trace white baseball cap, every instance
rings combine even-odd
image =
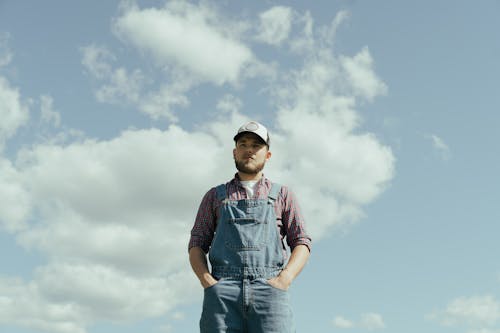
[[[245,133],[253,133],[260,137],[268,146],[269,144],[269,135],[267,130],[266,127],[259,123],[255,121],[249,121],[241,126],[238,130],[237,134],[234,137],[234,141],[237,141],[239,137]]]

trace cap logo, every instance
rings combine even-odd
[[[251,122],[249,123],[245,126],[245,130],[249,131],[253,131],[257,130],[259,126],[255,122]]]

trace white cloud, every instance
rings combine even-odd
[[[110,140],[81,140],[62,144],[57,140],[27,146],[17,154],[15,161],[0,160],[0,197],[10,204],[0,206],[1,225],[14,235],[22,247],[43,253],[48,263],[37,268],[29,282],[0,279],[0,323],[16,324],[50,332],[85,332],[85,328],[101,320],[125,321],[166,314],[181,303],[200,297],[201,290],[187,262],[187,241],[197,207],[204,193],[211,187],[232,177],[234,169],[231,153],[234,131],[248,118],[240,112],[244,101],[232,94],[225,94],[216,105],[220,113],[212,120],[202,124],[193,124],[194,130],[189,131],[173,124],[168,129],[129,130]],[[272,87],[272,94],[277,111],[274,122],[270,122],[273,156],[265,172],[271,179],[291,186],[297,194],[315,241],[319,240],[336,226],[356,221],[363,215],[362,207],[379,196],[393,176],[394,158],[390,149],[379,142],[374,134],[359,132],[360,119],[355,107],[358,99],[371,99],[382,92],[367,48],[354,58],[336,56],[322,34],[314,31],[310,15],[305,15],[302,45],[318,45],[318,48],[303,48],[304,63],[301,68],[279,73],[282,80]],[[158,61],[182,66],[196,76],[217,84],[238,81],[247,62],[252,59],[251,52],[213,22],[215,14],[202,5],[196,6],[183,2],[170,2],[163,10],[130,8],[114,22],[120,36],[134,45],[155,55]],[[189,106],[185,93],[200,81],[190,77],[176,85],[171,82],[147,94],[143,93],[150,81],[141,70],[130,71],[115,64],[116,57],[106,49],[91,45],[83,50],[82,62],[89,74],[101,84],[96,95],[103,101],[132,103],[152,117],[166,117],[175,122],[172,106]],[[21,121],[11,121],[4,131],[6,138],[27,120],[27,109],[22,107],[19,93],[3,80],[0,84],[0,96]],[[381,328],[384,322],[378,314],[366,314],[356,325],[367,328]],[[222,44],[236,53],[236,58],[210,59]],[[43,101],[48,120],[54,121],[53,100],[48,97]],[[202,52],[195,44],[205,38]],[[174,32],[185,28],[185,33],[179,37]],[[184,59],[185,53],[194,53]]]
[[[11,61],[13,57],[13,55],[8,45],[9,44],[10,34],[9,34],[5,32],[0,32],[0,68],[5,66],[8,65]]]
[[[332,46],[335,40],[338,30],[343,23],[350,17],[350,12],[343,10],[337,13],[329,26],[320,27],[319,32],[321,35],[322,43],[328,45]]]
[[[53,103],[53,99],[51,96],[47,95],[44,95],[40,96],[40,101],[41,107],[40,105],[41,113],[41,120],[46,123],[50,124],[56,127],[59,127],[61,123],[61,118],[60,114],[56,111],[54,109]]]
[[[210,8],[201,4],[197,6],[184,1],[174,1],[166,4],[163,9],[150,8],[146,9],[140,9],[135,6],[130,6],[124,10],[123,14],[114,21],[114,31],[121,38],[141,50],[153,55],[156,61],[163,66],[180,66],[196,77],[220,85],[227,82],[232,83],[237,82],[243,69],[248,63],[253,61],[253,55],[250,49],[231,36],[225,33],[226,29],[218,28],[217,20],[222,19]]]
[[[21,230],[27,227],[27,222],[31,209],[31,196],[24,183],[24,178],[12,164],[9,160],[0,158],[0,202],[3,202],[0,206],[0,227],[8,231],[12,232]]]
[[[452,300],[443,311],[435,311],[430,317],[440,322],[446,326],[464,324],[468,324],[478,326],[486,325],[487,326],[493,325],[500,320],[500,303],[493,297],[489,295],[483,296],[461,297]]]
[[[360,326],[369,330],[372,330],[385,328],[385,324],[383,320],[381,315],[376,313],[365,313],[367,314],[363,314],[360,322]]]
[[[287,39],[291,30],[293,12],[291,8],[282,6],[275,6],[270,9],[260,14],[260,23],[258,35],[256,37],[257,40],[273,45],[280,45],[283,41]]]
[[[432,134],[428,136],[431,139],[433,146],[438,152],[442,158],[442,159],[447,160],[449,159],[451,155],[451,151],[449,147],[445,142],[443,139],[436,135]]]
[[[171,317],[176,320],[183,320],[185,319],[186,315],[185,313],[178,311],[174,311],[176,312],[173,312]]]
[[[6,140],[14,135],[20,127],[26,124],[29,119],[29,111],[27,106],[23,103],[18,89],[11,86],[9,82],[4,78],[0,76],[0,120],[1,118],[0,127],[0,151],[1,151]]]
[[[84,333],[86,326],[100,320],[109,320],[121,322],[161,315],[172,308],[187,297],[192,297],[189,287],[194,288],[192,273],[186,270],[169,275],[167,278],[159,277],[137,278],[124,274],[109,267],[89,264],[51,264],[38,269],[34,275],[34,280],[28,283],[14,279],[0,279],[0,323],[8,323],[52,333]]]
[[[107,48],[98,46],[94,44],[92,44],[81,48],[81,52],[83,56],[82,63],[87,70],[97,79],[104,79],[112,75],[113,70],[110,63],[116,60],[116,58]]]
[[[36,273],[36,281],[44,299],[56,304],[65,303],[72,300],[78,300],[78,305],[84,318],[115,320],[122,321],[126,318],[129,319],[158,316],[166,312],[183,299],[178,293],[179,280],[186,282],[190,281],[188,274],[192,273],[185,270],[177,273],[170,274],[167,278],[159,277],[134,277],[107,266],[91,264],[79,264],[57,263],[40,268]]]
[[[206,178],[220,173],[215,165],[208,164],[203,168],[189,168],[220,154],[220,149],[211,136],[201,133],[188,133],[178,127],[173,126],[164,132],[157,130],[127,131],[111,141],[95,141],[89,140],[64,147],[49,144],[36,146],[31,150],[22,151],[18,159],[19,172],[29,180],[30,190],[38,204],[40,213],[52,224],[38,226],[22,236],[27,245],[37,246],[51,253],[73,253],[99,251],[98,245],[86,242],[99,241],[99,234],[108,240],[102,244],[114,244],[110,237],[118,234],[128,240],[128,249],[122,255],[132,259],[134,250],[137,256],[142,257],[148,246],[139,250],[141,245],[134,242],[137,237],[158,237],[164,252],[169,252],[169,246],[176,248],[181,239],[172,244],[161,240],[161,232],[166,220],[171,234],[184,234],[189,225],[186,221],[191,221],[197,198],[192,192],[201,193],[208,184]],[[135,234],[136,228],[147,227],[150,234]],[[178,186],[179,179],[189,179],[189,186]],[[95,237],[80,238],[81,233]],[[83,246],[72,247],[73,241]],[[64,252],[57,247],[65,245]],[[155,254],[159,249],[151,249]]]
[[[87,71],[96,79],[105,83],[95,92],[98,101],[112,104],[137,103],[142,87],[144,78],[140,70],[135,70],[130,74],[127,69],[120,67],[115,69],[112,64],[116,59],[114,55],[106,48],[92,45],[81,48],[83,56],[82,63]]]
[[[241,100],[233,95],[227,94],[226,93],[217,103],[217,109],[223,112],[228,113],[234,113],[238,112],[241,108],[243,104]]]
[[[360,86],[367,77],[371,78],[374,87],[384,86],[374,73],[370,63],[361,62],[360,76],[351,76],[343,70],[343,64],[347,62],[351,64],[353,73],[357,71],[355,67],[359,62],[354,59],[336,56],[320,39],[313,44],[325,46],[312,49],[306,56],[304,66],[299,70],[293,70],[282,76],[282,83],[275,85],[274,93],[278,109],[276,129],[272,139],[272,150],[276,151],[269,166],[279,177],[279,181],[289,184],[297,191],[306,215],[310,221],[309,228],[315,239],[323,237],[331,227],[359,220],[363,215],[362,206],[376,198],[384,189],[393,176],[394,158],[390,148],[381,144],[373,134],[356,132],[360,121],[355,108],[357,98],[371,98],[383,92],[379,89],[367,90],[362,94],[355,93],[343,84],[347,81],[353,86]],[[368,50],[363,49],[363,57],[370,58]],[[322,207],[330,207],[326,212]]]
[[[339,79],[335,81],[335,89],[337,94],[346,94],[353,97],[364,99],[371,101],[378,96],[386,94],[388,89],[385,83],[378,78],[374,71],[374,62],[367,46],[362,49],[362,50],[352,57],[343,55],[337,56],[329,64],[335,67],[329,71],[335,72]],[[350,14],[346,11],[341,11],[336,14],[330,25],[314,28],[314,21],[309,12],[307,12],[296,20],[298,24],[303,24],[302,32],[291,39],[290,44],[292,51],[307,57],[317,57],[323,60],[333,54],[333,47],[336,35],[339,28],[344,21],[349,18]]]
[[[127,103],[138,104],[143,87],[145,83],[145,78],[141,70],[137,69],[131,72],[122,67],[114,68],[112,63],[116,61],[116,57],[106,48],[92,45],[81,48],[83,56],[82,63],[87,71],[100,82],[104,82],[102,86],[96,91],[96,98],[99,102],[114,104],[129,104]]]
[[[290,47],[292,51],[301,54],[311,52],[315,49],[315,42],[313,34],[314,21],[309,11],[305,13],[305,14],[297,18],[297,24],[303,24],[302,31],[290,40]]]
[[[185,94],[191,87],[191,83],[179,76],[178,81],[174,79],[171,85],[163,85],[158,91],[150,93],[143,97],[139,104],[139,110],[148,115],[153,119],[157,119],[164,117],[172,122],[176,122],[178,119],[175,114],[175,107],[186,107],[190,104],[189,100]]]
[[[96,93],[97,101],[115,104],[130,103],[137,103],[139,100],[143,84],[144,76],[140,70],[135,70],[130,74],[126,68],[116,68],[108,78],[109,83],[102,86]]]
[[[146,93],[147,86],[150,81],[140,69],[136,69],[131,72],[125,68],[121,67],[114,67],[113,63],[117,59],[108,49],[94,45],[90,45],[81,49],[83,56],[82,63],[87,70],[101,85],[95,92],[96,98],[99,102],[112,104],[136,106],[142,112],[155,119],[165,118],[172,122],[178,121],[173,109],[176,107],[186,107],[190,104],[185,94],[194,84],[180,73],[173,71],[170,85],[163,85],[158,89]]]
[[[353,328],[354,327],[354,323],[351,321],[341,316],[336,316],[333,321],[333,325],[338,328],[345,329]]]
[[[345,318],[341,316],[336,316],[332,322],[335,327],[342,329],[350,329],[355,328],[369,330],[374,330],[381,329],[385,328],[385,324],[383,320],[381,315],[376,313],[364,313],[358,321],[353,321]]]
[[[376,96],[384,94],[387,92],[387,86],[375,76],[373,69],[373,60],[366,46],[363,50],[353,57],[348,57],[344,56],[340,57],[340,62],[343,68],[346,72],[348,81],[355,95],[371,100]]]
[[[82,48],[82,63],[88,72],[99,84],[95,94],[99,102],[136,107],[142,112],[155,120],[166,119],[172,123],[178,122],[177,111],[181,108],[187,108],[191,103],[186,93],[205,82],[219,86],[226,83],[239,88],[244,80],[259,77],[275,80],[277,73],[277,65],[265,63],[255,58],[250,48],[238,40],[248,29],[246,21],[231,21],[220,14],[206,3],[195,5],[182,1],[170,1],[161,9],[154,8],[140,9],[135,4],[123,3],[121,15],[113,21],[113,31],[121,40],[137,48],[141,54],[151,55],[155,61],[152,63],[155,73],[138,68],[131,70],[115,64],[118,58],[109,50],[92,44]]]
[[[302,15],[296,12],[293,13],[293,23],[298,26],[302,26],[300,32],[297,34],[291,34],[290,39],[290,47],[291,51],[302,55],[309,55],[318,48],[333,47],[337,32],[340,26],[350,17],[350,12],[343,10],[337,13],[329,25],[315,27],[315,23],[311,14],[308,10]]]
[[[210,133],[189,133],[172,125],[167,131],[151,130],[128,131],[109,141],[96,141],[88,140],[63,146],[48,144],[36,145],[19,153],[16,167],[3,163],[0,178],[2,193],[10,188],[4,184],[9,181],[11,190],[4,196],[12,199],[12,208],[0,210],[0,217],[15,225],[10,228],[17,236],[18,242],[26,248],[44,253],[50,264],[38,268],[32,282],[19,284],[0,301],[0,322],[18,324],[52,332],[84,331],[84,326],[99,320],[126,321],[163,314],[182,302],[195,298],[200,289],[187,263],[187,243],[192,222],[201,196],[213,183],[224,180],[226,175],[232,173],[230,151],[221,150]],[[228,156],[226,167],[206,162],[214,159],[223,160],[222,155]],[[60,320],[46,314],[47,308],[59,313]],[[15,300],[20,300],[14,309],[10,307]],[[22,317],[34,318],[30,321],[22,322]],[[0,288],[9,288],[7,282]],[[22,205],[22,197],[27,204]]]
[[[46,303],[40,293],[39,286],[35,283],[26,284],[21,279],[9,279],[0,277],[0,318],[0,323],[6,323],[41,330],[46,332],[63,333],[84,333],[85,331],[82,327],[85,322],[85,315],[80,313],[80,309],[77,303]]]

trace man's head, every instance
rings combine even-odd
[[[266,127],[259,123],[254,121],[249,121],[241,126],[238,130],[237,134],[234,137],[235,144],[237,142],[240,137],[246,133],[252,133],[262,140],[262,142],[268,146],[268,148],[270,144],[270,140],[268,132],[266,128]]]
[[[266,162],[271,157],[271,153],[269,150],[269,137],[267,129],[261,124],[252,121],[241,126],[234,138],[235,142],[235,147],[233,151],[233,155],[236,167],[241,177],[249,178],[259,178]]]

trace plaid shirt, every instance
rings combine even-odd
[[[305,224],[295,197],[293,193],[285,186],[282,186],[275,204],[275,209],[277,220],[277,227],[282,240],[286,237],[287,244],[292,250],[298,245],[305,245],[311,250],[311,239],[305,229]],[[215,231],[220,209],[222,202],[217,199],[216,190],[214,186],[205,194],[200,205],[191,234],[188,248],[197,247],[201,247],[206,254],[209,250]],[[226,184],[227,197],[231,200],[237,200],[248,199],[246,191],[240,182],[238,175]],[[272,182],[263,176],[257,184],[256,191],[253,199],[266,199],[272,186]]]

